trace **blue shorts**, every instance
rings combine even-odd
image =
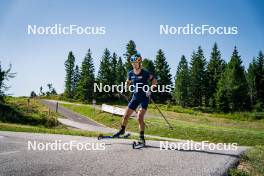
[[[132,98],[128,105],[129,108],[133,110],[135,110],[138,106],[139,104],[140,106],[140,107],[147,110],[148,105],[149,101],[149,99],[147,98],[142,99],[138,99]]]

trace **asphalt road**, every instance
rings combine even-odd
[[[103,125],[99,124],[96,122],[82,115],[67,109],[68,108],[65,108],[59,105],[58,108],[58,113],[59,113],[68,119],[73,121],[85,124],[93,125],[94,126],[103,127]],[[40,100],[44,105],[48,106],[51,110],[55,111],[56,107],[56,101],[44,100]]]
[[[15,132],[2,132],[0,134],[0,175],[17,175],[21,176],[28,175],[68,175],[72,176],[77,175],[96,175],[100,176],[109,175],[115,175],[119,176],[130,175],[157,175],[161,176],[169,175],[178,176],[205,175],[203,176],[211,175],[215,176],[220,175],[225,175],[228,168],[238,162],[238,157],[246,148],[240,147],[235,151],[224,151],[210,150],[206,149],[202,151],[166,150],[160,150],[160,145],[159,141],[148,141],[146,148],[138,149],[132,149],[131,145],[132,140],[117,139],[113,140],[102,140],[98,141],[96,138],[92,138],[76,136],[59,135],[49,134],[39,134]],[[93,145],[100,149],[104,146],[104,150],[78,150],[74,148],[71,150],[51,150],[51,147],[46,150],[37,150],[33,151],[28,149],[28,143],[34,144],[34,142],[40,146],[55,143],[57,139],[62,144],[68,144],[71,142],[83,144]],[[177,141],[177,144],[182,143]]]

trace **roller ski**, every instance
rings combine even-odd
[[[121,138],[126,139],[130,138],[128,137],[132,135],[129,133],[123,135],[117,136],[112,135],[114,136],[108,136],[100,135],[98,136],[98,140],[105,139],[123,139]]]
[[[118,139],[122,138],[125,139],[130,138],[128,137],[132,134],[129,133],[125,134],[125,131],[126,130],[122,129],[115,134],[111,136],[107,136],[101,135],[98,136],[98,140],[105,139],[114,139],[114,138]]]
[[[133,150],[134,149],[138,149],[142,148],[146,146],[145,139],[144,138],[140,138],[138,141],[134,141],[132,145]]]

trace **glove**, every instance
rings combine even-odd
[[[147,91],[149,92],[146,92],[146,96],[149,97],[151,96],[151,91]]]

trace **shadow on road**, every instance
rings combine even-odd
[[[151,148],[153,149],[157,149],[165,151],[168,150],[172,151],[189,152],[195,152],[202,153],[211,154],[218,155],[229,156],[237,158],[240,158],[240,155],[237,155],[228,153],[224,153],[212,151],[196,150],[191,150],[177,149],[173,149],[167,148],[169,149],[163,148],[161,148],[157,146],[151,145],[144,145],[146,146],[134,149],[135,150],[139,150]],[[131,144],[127,143],[117,142],[119,143],[105,144],[108,145],[130,145],[132,150],[132,142]]]

